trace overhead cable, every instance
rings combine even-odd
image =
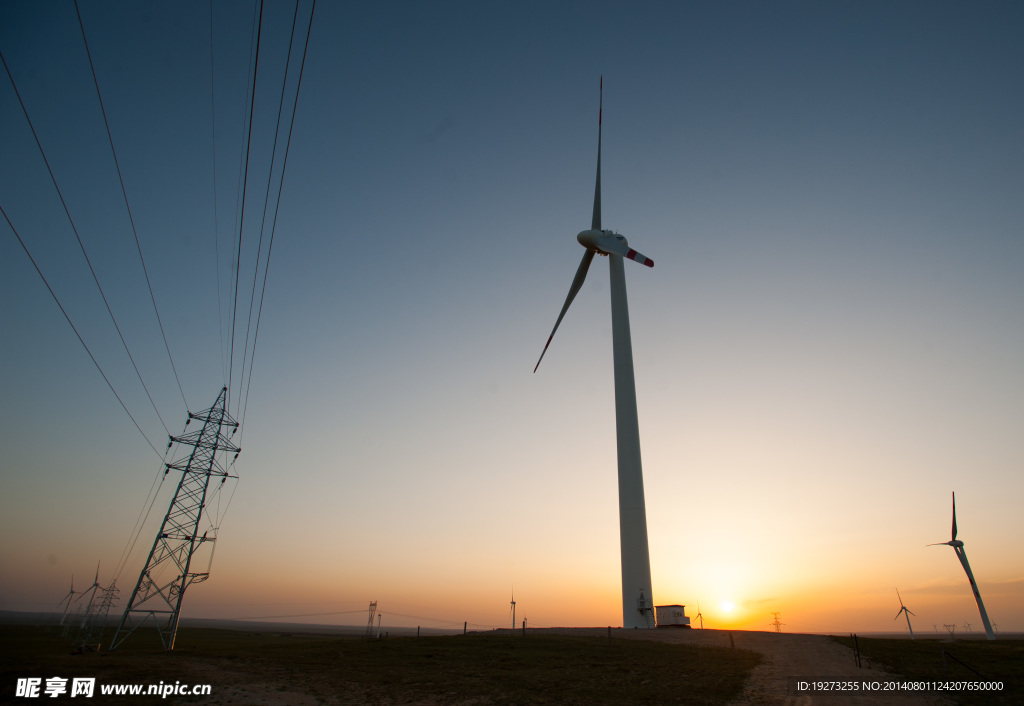
[[[239,405],[242,406],[241,382],[246,376],[246,365],[255,299],[255,291],[259,276],[260,262],[265,231],[266,217],[273,177],[273,172],[280,129],[280,124],[287,84],[299,3],[296,1],[288,48],[286,54],[286,61],[273,142],[269,165],[265,196],[258,241],[256,251],[256,260],[247,319],[247,324],[240,379],[240,388]],[[269,264],[269,249],[264,271],[264,282],[266,275]],[[248,391],[248,385],[244,395],[247,399]]]
[[[157,457],[162,459],[161,455],[142,429],[117,392],[80,334],[30,252],[2,206],[0,204],[0,212],[34,267],[78,339],[115,397],[147,443],[153,450]]]
[[[299,74],[293,108],[282,166],[277,197],[271,231],[271,238],[269,243],[259,306],[251,356],[249,366],[249,374],[246,386],[245,397],[240,424],[244,435],[244,422],[251,382],[252,369],[254,362],[260,322],[271,255],[284,180],[297,107],[299,97],[313,19],[315,11],[316,0],[313,0]]]
[[[238,282],[241,254],[242,237],[244,226],[244,215],[247,184],[249,155],[251,151],[252,121],[258,71],[258,64],[263,12],[263,4],[261,0],[259,20],[257,32],[255,56],[249,114],[249,124],[247,141],[246,158],[241,199],[241,214],[238,226],[239,230],[236,260],[231,337],[229,360],[228,396],[226,408],[230,408],[230,397],[233,374],[233,355],[237,314],[238,294]]]
[[[128,199],[124,182],[111,133],[109,123],[102,98],[97,76],[91,55],[78,5],[78,0],[74,0],[75,8],[97,95],[122,192],[132,230],[156,317],[172,369],[184,403],[187,411],[188,404],[175,366],[166,335],[158,309],[150,279],[143,255],[139,238]]]
[[[168,435],[170,433],[160,414],[144,381],[125,340],[96,274],[63,196],[36,131],[1,50],[0,58],[22,109],[41,155],[65,212],[99,292],[121,341],[142,386],[157,416]]]

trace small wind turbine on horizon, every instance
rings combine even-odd
[[[566,312],[582,286],[595,254],[609,258],[617,444],[623,627],[654,627],[653,601],[635,386],[628,307],[623,257],[653,268],[653,261],[630,248],[626,239],[613,231],[601,228],[601,139],[603,100],[603,76],[599,109],[599,133],[597,171],[591,229],[580,232],[576,239],[586,249],[565,301],[534,371],[538,368]]]
[[[897,593],[901,608],[894,620],[898,619],[900,614],[904,614],[906,618],[907,623],[909,632],[912,640],[914,639],[914,635],[909,618],[910,615],[914,615],[903,603],[897,588]]]
[[[952,546],[967,575],[970,585],[978,606],[988,640],[994,640],[995,636],[978,588],[966,556],[963,542],[957,539],[957,528],[955,506],[955,492],[952,492],[952,525],[951,540],[947,542],[930,544],[927,546],[947,545]]]
[[[703,620],[702,615],[699,604],[699,600],[697,603],[698,608],[698,612],[695,617],[700,623],[700,629],[703,629]]]
[[[514,599],[514,588],[512,594],[510,613],[511,615],[511,626],[514,631],[515,628],[515,609],[516,603]]]

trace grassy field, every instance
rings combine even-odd
[[[884,639],[857,637],[861,656],[884,669],[906,679],[941,682],[956,681],[985,682],[1002,681],[1003,691],[954,691],[947,694],[955,703],[965,706],[1024,703],[1024,640],[963,640],[951,641],[931,639]],[[853,639],[836,636],[836,640],[853,649]]]
[[[724,704],[739,695],[750,670],[760,662],[761,655],[748,651],[597,637],[474,633],[464,636],[390,638],[372,641],[317,635],[240,632],[227,630],[182,628],[174,653],[164,653],[147,633],[139,634],[114,653],[71,655],[68,642],[51,630],[27,626],[0,626],[0,660],[3,686],[0,699],[13,701],[17,677],[96,677],[98,683],[211,683],[211,697],[131,698],[130,703],[295,703],[300,695],[309,703],[640,704]],[[129,697],[99,696],[99,701],[129,703]]]

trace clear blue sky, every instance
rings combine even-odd
[[[889,629],[896,611],[894,586],[924,623],[979,622],[963,572],[948,548],[922,546],[948,538],[950,491],[957,490],[960,529],[990,613],[1002,630],[1024,630],[1024,551],[1012,540],[1023,535],[1024,185],[1024,10],[1015,3],[461,3],[321,3],[316,9],[283,192],[237,471],[242,479],[222,529],[212,580],[189,591],[185,614],[232,617],[356,609],[377,598],[383,613],[489,625],[503,623],[511,585],[530,624],[615,624],[618,612],[618,548],[610,326],[606,267],[595,266],[536,375],[531,372],[580,260],[575,234],[589,226],[595,166],[598,78],[604,76],[603,220],[657,264],[627,269],[656,603],[700,604],[713,623],[766,628],[774,609],[792,631]],[[253,4],[219,2],[214,9],[216,191],[211,113],[209,4],[83,2],[81,12],[142,248],[190,409],[208,408],[226,378],[230,278]],[[0,225],[0,448],[0,609],[44,610],[62,598],[68,580],[116,563],[160,462],[109,392],[5,223]],[[170,433],[180,433],[186,411],[160,339],[117,179],[72,3],[5,2],[0,8],[0,45],[113,309]],[[121,348],[5,73],[0,76],[0,202],[141,427],[161,450],[167,439]],[[273,2],[264,12],[241,268],[245,314],[293,5]],[[144,558],[138,555],[117,581],[129,591]],[[234,392],[245,328],[239,324]]]

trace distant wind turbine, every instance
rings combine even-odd
[[[516,623],[515,618],[515,609],[516,603],[514,599],[514,588],[512,594],[510,613],[511,615],[511,624],[513,631],[515,628]]]
[[[904,614],[907,622],[909,632],[912,640],[914,639],[914,635],[909,618],[910,615],[915,615],[903,604],[897,588],[898,598],[900,602],[901,608],[894,620],[898,619],[900,614]]]
[[[966,556],[963,542],[957,539],[957,528],[955,508],[955,491],[952,495],[952,529],[950,542],[934,543],[927,546],[946,545],[952,546],[967,575],[970,585],[978,606],[988,640],[994,640],[995,636],[978,588]]]
[[[697,604],[698,606],[698,612],[695,618],[699,620],[700,624],[700,628],[703,629],[703,623],[702,614],[700,610],[699,602],[699,600]]]
[[[87,607],[82,615],[82,619],[80,629],[85,626],[86,622],[91,614],[93,605],[95,601],[96,594],[100,587],[98,580],[98,575],[100,564],[98,560],[96,573],[93,584],[85,591],[83,591],[83,595],[91,590],[90,598]]]
[[[72,574],[70,589],[67,595],[58,604],[58,608],[61,605],[65,605],[64,611],[61,619],[59,625],[63,627],[73,599],[76,592],[73,585],[73,576]]]
[[[576,239],[586,249],[563,306],[534,371],[538,368],[567,310],[582,286],[595,254],[609,258],[618,471],[622,602],[624,627],[654,627],[653,601],[635,386],[628,307],[623,257],[653,268],[653,261],[629,247],[625,238],[611,230],[601,229],[601,115],[603,100],[603,77],[599,107],[599,137],[596,182],[591,229],[579,233]]]

